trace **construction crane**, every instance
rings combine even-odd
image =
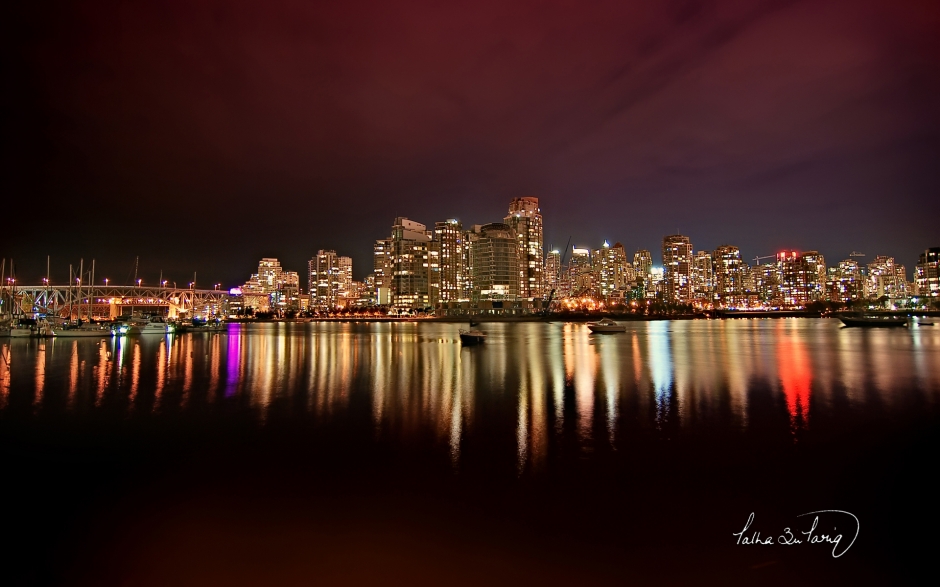
[[[760,265],[760,260],[762,259],[771,258],[775,258],[778,256],[776,255],[767,255],[765,256],[756,256],[754,259],[755,263],[755,267],[756,266]]]

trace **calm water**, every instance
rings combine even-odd
[[[462,348],[454,323],[329,323],[230,325],[228,333],[106,339],[6,340],[0,343],[0,427],[9,472],[24,481],[6,488],[6,502],[40,509],[49,531],[68,537],[49,542],[22,576],[28,582],[160,584],[165,581],[304,584],[318,577],[341,583],[373,583],[377,577],[399,577],[402,584],[513,582],[520,578],[618,584],[625,576],[681,585],[705,576],[725,584],[793,580],[814,584],[853,578],[888,578],[918,550],[888,547],[906,527],[891,521],[889,500],[904,496],[918,504],[923,460],[934,456],[940,399],[940,325],[903,329],[847,329],[828,319],[633,322],[624,334],[592,335],[582,323],[489,323],[485,345]],[[838,566],[816,552],[730,548],[728,540],[756,508],[758,519],[786,522],[802,510],[852,507],[870,530]],[[314,544],[332,563],[248,549],[266,564],[245,566],[236,548],[268,534],[301,536],[271,552],[294,552],[299,542]],[[179,536],[197,536],[219,547],[191,560]],[[356,555],[324,537],[350,531],[363,547]],[[376,552],[393,552],[403,538],[421,536],[423,546],[377,561]],[[502,571],[480,576],[468,559],[492,560]],[[174,523],[152,513],[180,507],[188,512]],[[87,535],[103,547],[76,551],[74,543]],[[370,559],[375,576],[346,560]],[[432,563],[414,553],[438,547]],[[682,572],[673,567],[674,556],[693,565]],[[459,532],[433,512],[463,523]],[[63,493],[81,497],[82,504],[56,499]],[[352,516],[324,521],[327,510]],[[170,553],[156,565],[154,548]]]

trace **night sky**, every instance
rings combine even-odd
[[[352,256],[357,280],[371,271],[372,242],[387,236],[396,215],[428,224],[454,216],[467,225],[501,220],[514,196],[540,197],[547,245],[600,246],[605,239],[660,254],[662,236],[678,231],[691,237],[696,250],[734,243],[748,259],[785,249],[819,249],[833,265],[853,251],[894,256],[911,271],[920,251],[940,244],[940,7],[937,1],[535,2],[254,2],[223,0],[215,2],[23,2],[5,15],[4,189],[0,256],[16,258],[20,278],[38,281],[51,254],[54,282],[66,279],[68,264],[97,259],[97,276],[128,283],[137,255],[144,283],[164,278],[230,286],[246,281],[262,256],[279,257],[285,268],[305,273],[307,260],[323,247]]]

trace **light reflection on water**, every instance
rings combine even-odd
[[[45,412],[74,413],[94,410],[117,415],[167,414],[230,404],[252,413],[261,424],[276,414],[322,422],[363,412],[375,437],[407,437],[428,432],[445,444],[455,466],[460,461],[468,435],[514,433],[516,469],[541,469],[554,438],[565,437],[587,452],[604,444],[614,449],[624,432],[646,429],[669,434],[706,425],[746,431],[761,405],[776,404],[788,415],[790,434],[812,429],[820,412],[838,418],[838,404],[879,411],[910,402],[912,394],[935,403],[940,392],[940,328],[918,327],[882,330],[844,329],[834,320],[786,319],[778,320],[664,321],[630,323],[625,334],[592,335],[582,323],[495,323],[483,325],[490,335],[484,346],[461,347],[456,325],[439,323],[333,323],[230,325],[228,333],[128,337],[108,340],[0,340],[0,417],[41,417]]]

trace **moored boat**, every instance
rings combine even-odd
[[[887,316],[838,316],[839,320],[843,323],[845,327],[904,327],[908,326],[908,319],[903,317]]]
[[[484,343],[486,339],[486,333],[476,329],[467,330],[461,329],[459,331],[460,338],[462,343],[467,345]]]
[[[595,322],[588,323],[587,325],[590,330],[595,333],[603,333],[626,332],[626,326],[619,324],[608,318],[603,318],[602,320]]]
[[[66,324],[52,328],[56,336],[61,337],[69,337],[73,338],[80,337],[86,337],[90,338],[97,337],[109,337],[113,335],[110,325],[96,322],[84,322],[80,324]]]
[[[175,332],[174,325],[166,321],[163,316],[150,315],[152,316],[136,317],[129,319],[124,327],[119,329],[119,333],[129,335],[154,334],[161,334],[163,335]]]

